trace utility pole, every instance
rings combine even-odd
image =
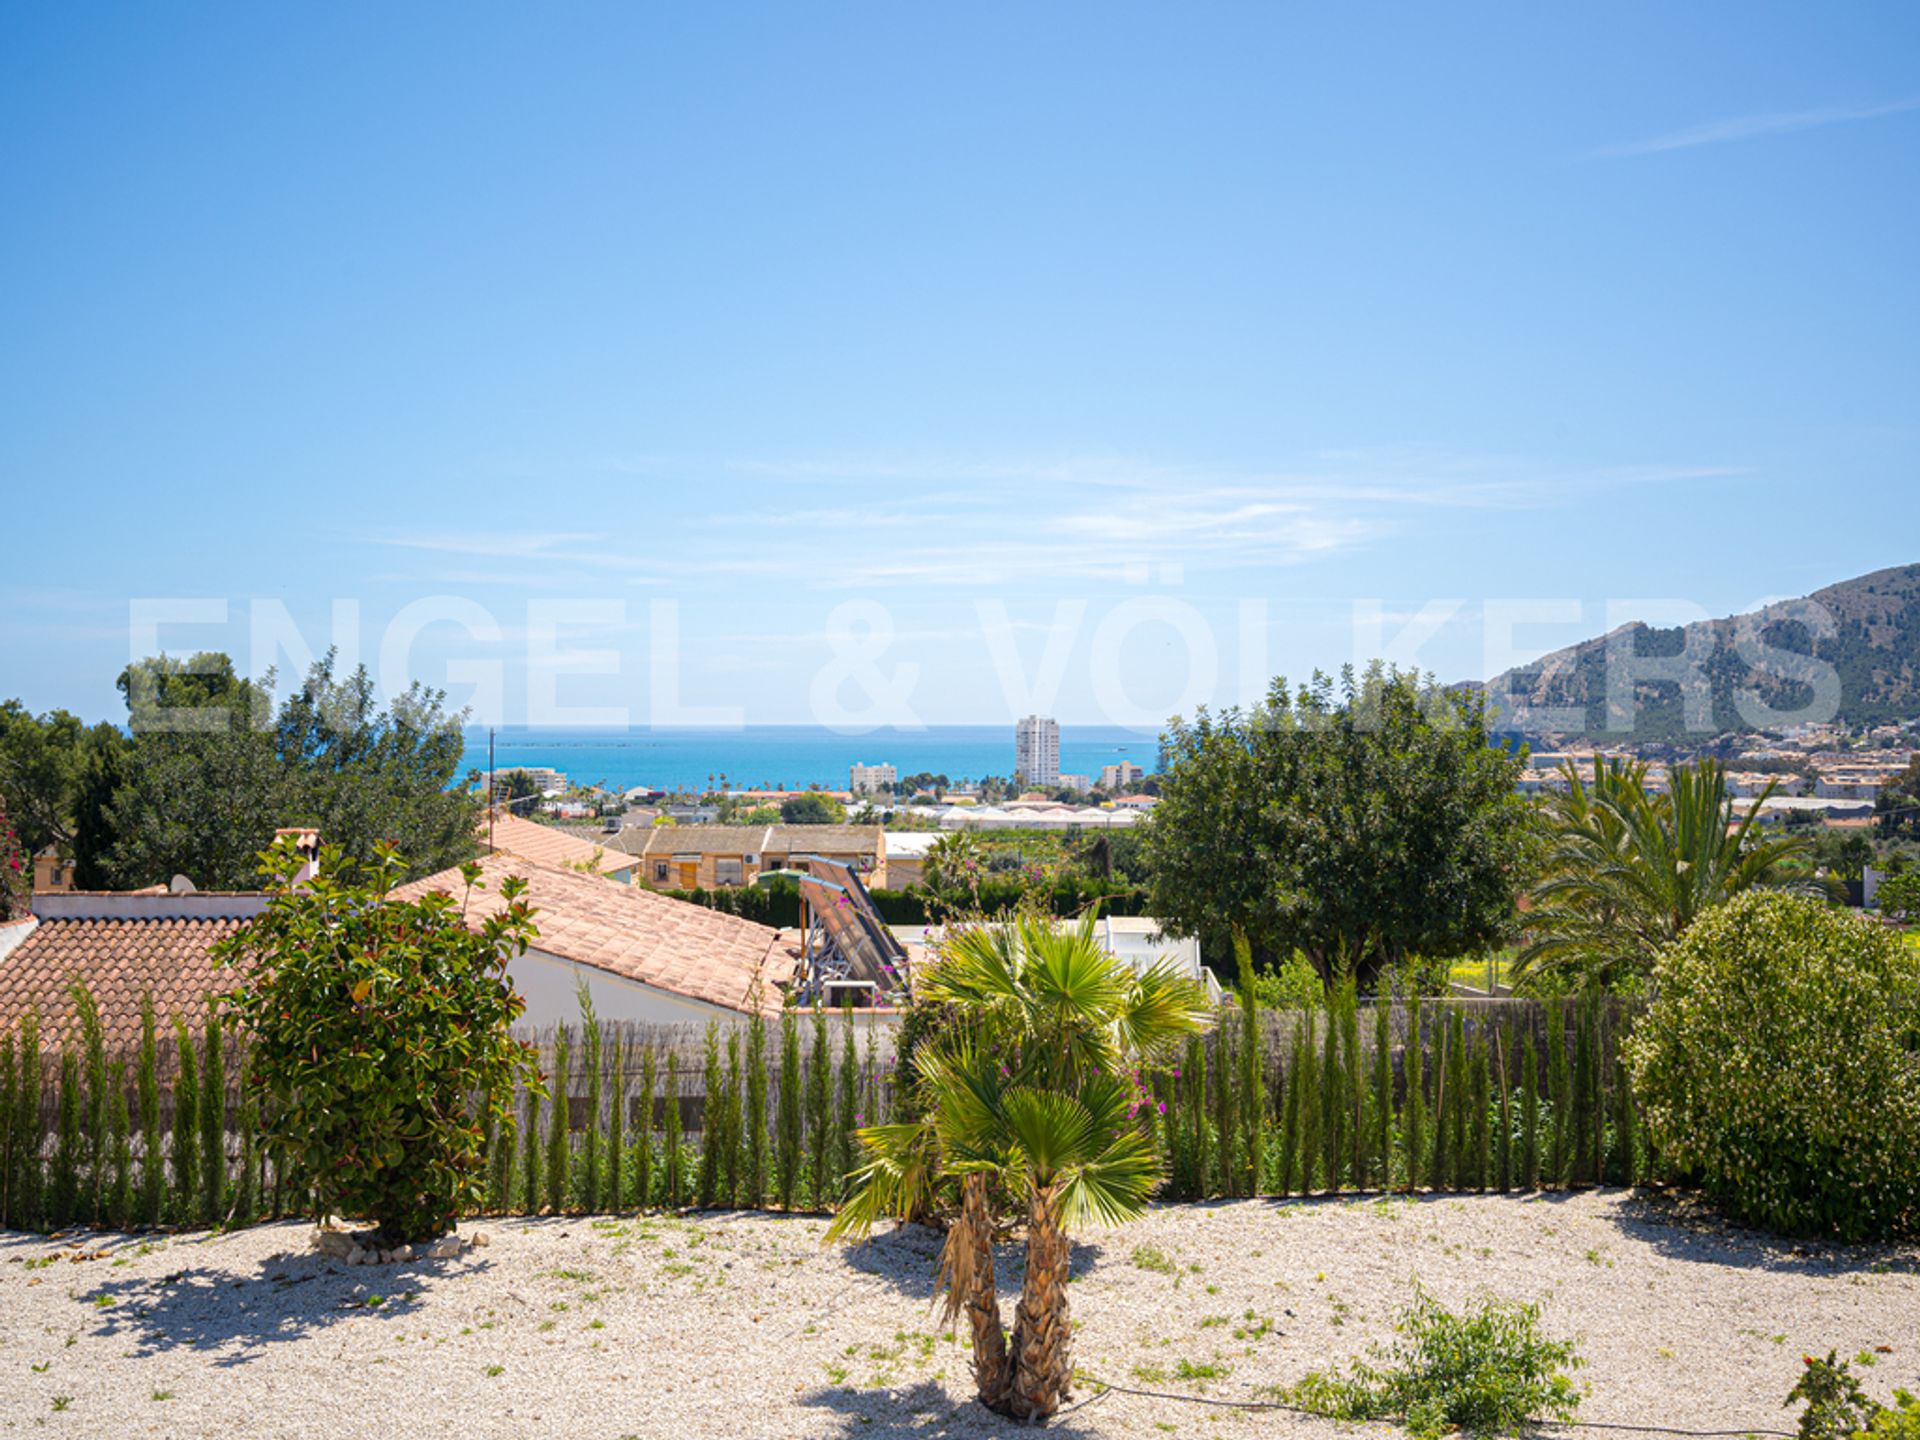
[[[489,783],[488,806],[488,847],[490,854],[493,850],[494,832],[494,811],[497,798],[497,783],[495,771],[495,748],[494,743],[495,729],[489,726]]]

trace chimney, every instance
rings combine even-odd
[[[318,831],[313,828],[279,828],[275,833],[275,841],[290,837],[304,862],[293,878],[291,887],[298,889],[310,883],[318,874],[320,843]]]

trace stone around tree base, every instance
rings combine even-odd
[[[352,1232],[324,1227],[314,1231],[313,1246],[320,1253],[349,1265],[409,1263],[418,1260],[440,1260],[456,1258],[465,1249],[487,1245],[489,1241],[485,1232],[476,1232],[467,1237],[451,1234],[418,1245],[380,1246],[373,1231]]]

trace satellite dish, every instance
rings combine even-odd
[[[176,874],[169,883],[169,894],[180,895],[196,893],[196,886],[188,877],[182,874]]]

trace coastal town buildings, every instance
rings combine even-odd
[[[855,762],[850,768],[849,791],[855,795],[891,794],[897,783],[896,767],[889,763],[870,764]]]
[[[1059,727],[1057,721],[1049,717],[1030,715],[1018,721],[1015,728],[1015,773],[1018,780],[1030,785],[1051,786],[1057,784],[1060,776]]]

